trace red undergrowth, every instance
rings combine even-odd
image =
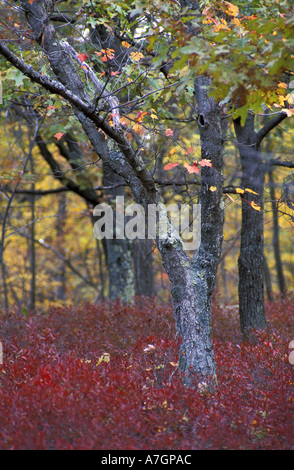
[[[213,394],[203,394],[200,390],[183,388],[177,369],[177,354],[172,309],[153,300],[139,300],[137,306],[124,306],[119,303],[52,308],[45,314],[2,313],[0,317],[0,339],[3,351],[3,362],[0,366],[0,449],[117,449],[122,450],[265,449],[294,449],[294,417],[294,366],[289,363],[288,343],[294,338],[293,317],[294,298],[290,296],[267,304],[268,328],[258,333],[258,342],[252,345],[240,342],[238,315],[235,309],[213,306],[213,335],[219,387]]]

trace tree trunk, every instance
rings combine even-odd
[[[272,168],[270,168],[268,173],[269,177],[269,181],[271,201],[273,217],[273,234],[272,241],[274,252],[276,267],[277,277],[280,293],[284,296],[286,292],[286,287],[280,251],[279,236],[278,210],[277,205],[275,191],[275,187]]]
[[[153,279],[153,257],[152,259],[153,244],[152,240],[144,240],[138,239],[133,241],[133,256],[134,264],[135,286],[135,292],[137,296],[143,296],[152,297],[154,292]]]
[[[107,257],[107,263],[109,279],[109,300],[115,300],[120,299],[125,303],[133,303],[135,294],[135,285],[133,261],[132,250],[132,240],[128,240],[126,237],[120,238],[117,232],[120,228],[115,225],[116,217],[116,197],[120,195],[123,199],[125,195],[125,187],[122,185],[104,191],[104,194],[107,198],[107,203],[112,207],[113,213],[113,227],[114,231],[113,238],[106,238],[105,242]],[[103,186],[115,186],[124,181],[118,174],[114,172],[108,164],[104,162],[103,167]],[[113,148],[110,152],[116,152]],[[120,208],[124,211],[124,207]]]
[[[257,194],[246,192],[241,195],[242,201],[242,219],[240,252],[238,261],[239,273],[239,283],[238,287],[239,295],[239,308],[241,332],[245,340],[250,340],[254,329],[262,329],[266,326],[266,322],[264,300],[264,281],[263,236],[263,202],[264,180],[264,166],[261,155],[259,151],[259,147],[256,142],[256,135],[254,129],[254,116],[249,113],[244,126],[241,126],[239,119],[235,120],[234,125],[237,139],[241,162],[242,172],[241,189],[249,189]],[[261,209],[255,211],[250,202],[255,202]]]
[[[66,201],[67,203],[66,194],[62,193],[58,202],[58,212],[56,224],[56,234],[58,242],[59,250],[64,256],[65,242],[65,236],[66,214]],[[65,301],[66,299],[66,265],[64,260],[56,260],[58,272],[56,277],[57,279],[57,285],[55,291],[55,295],[58,300]]]

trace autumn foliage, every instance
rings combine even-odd
[[[177,368],[177,348],[171,307],[160,305],[155,301],[138,299],[136,306],[125,307],[119,303],[87,304],[77,307],[53,307],[45,314],[2,313],[0,337],[3,349],[3,363],[0,368],[0,449],[137,449],[155,450],[232,449],[293,449],[294,381],[294,367],[289,361],[289,342],[294,339],[293,322],[293,297],[267,304],[268,328],[258,334],[258,341],[251,345],[240,342],[237,309],[214,306],[213,311],[214,344],[218,374],[218,388],[212,395],[201,389],[184,389]]]

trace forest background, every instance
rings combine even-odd
[[[175,0],[79,1],[24,0],[0,2],[1,151],[0,318],[0,448],[8,449],[293,449],[293,218],[294,17],[292,1],[258,0],[244,2]],[[169,223],[164,237],[153,240],[97,239],[92,232],[98,219],[94,208],[102,202],[116,210],[116,196],[124,196],[127,206],[135,201],[146,209],[150,203],[201,203],[201,244],[195,252],[186,253],[181,239]]]
[[[86,301],[94,302],[108,297],[110,293],[108,269],[102,242],[93,237],[93,208],[97,202],[108,201],[111,196],[109,188],[119,182],[106,178],[102,162],[93,151],[77,120],[58,96],[49,96],[1,58],[2,103],[1,108],[1,272],[1,302],[7,306],[15,305],[24,310],[36,308],[45,311],[49,305],[77,304]],[[173,60],[173,67],[168,76],[167,61],[162,59],[167,47],[163,36],[171,37],[172,24],[167,19],[173,3],[156,2],[151,17],[142,20],[143,3],[132,10],[128,2],[100,5],[90,2],[57,2],[53,23],[76,47],[80,60],[91,62],[110,94],[122,89],[123,101],[132,94],[133,103],[122,110],[121,121],[130,142],[137,141],[145,160],[152,156],[151,168],[160,184],[160,191],[166,203],[197,202],[199,183],[199,167],[192,164],[200,159],[200,139],[196,124],[196,111],[191,74],[186,63],[186,53],[194,59],[195,53],[192,46],[183,42],[181,60]],[[290,170],[293,144],[291,73],[281,76],[274,57],[272,66],[277,70],[276,87],[263,90],[253,73],[251,85],[255,101],[265,102],[257,117],[258,124],[263,123],[268,116],[288,107],[288,117],[268,135],[262,145],[264,159],[283,163],[269,167],[265,174],[264,201],[264,257],[265,295],[270,298],[293,287],[293,177]],[[214,294],[220,304],[238,305],[238,259],[240,248],[241,214],[241,199],[236,188],[240,187],[241,163],[229,110],[225,120],[225,148],[224,185],[228,191],[224,195],[225,211],[224,238]],[[268,16],[268,29],[272,26],[268,7],[259,2],[250,2],[250,6],[240,5],[240,10],[227,2],[218,2],[222,7],[204,6],[204,21],[214,34],[214,39],[228,35],[228,46],[234,51],[234,44],[229,45],[231,33],[243,40],[250,34],[260,47],[275,51],[275,42],[284,41],[280,34],[288,35],[277,25],[288,14],[276,12],[277,30],[270,34],[265,22],[258,32],[252,26],[265,11]],[[171,302],[169,282],[156,247],[152,242],[146,247],[134,242],[132,257],[134,291],[136,295],[155,296],[163,302]],[[21,50],[23,58],[45,72],[46,62],[36,49],[19,17],[19,10],[8,2],[1,2],[1,39],[8,39],[15,48]],[[125,41],[120,40],[120,56],[116,60],[114,48],[93,46],[93,28],[111,31],[118,22],[124,26]],[[230,72],[225,49],[205,59],[211,64],[222,56],[223,76]],[[241,83],[231,95],[239,93],[239,102],[247,99]],[[124,194],[128,203],[132,202],[132,194],[126,189]],[[181,20],[185,23],[191,20],[183,11]],[[133,21],[126,26],[127,14],[134,16]],[[156,49],[160,28],[164,32]],[[27,44],[23,50],[22,35],[27,38]],[[119,61],[124,62],[123,75],[120,70]],[[252,102],[243,107],[247,113]],[[130,37],[137,27],[137,37]],[[105,8],[102,17],[98,14]]]

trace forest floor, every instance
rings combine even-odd
[[[25,449],[170,450],[239,449],[281,450],[294,449],[294,366],[289,359],[289,342],[294,339],[294,297],[290,295],[266,304],[268,327],[257,333],[258,340],[254,345],[241,342],[237,307],[213,306],[213,340],[217,367],[218,387],[212,394],[198,388],[190,389],[183,387],[177,365],[177,345],[171,306],[165,306],[154,300],[138,299],[135,306],[124,306],[119,303],[86,304],[78,306],[51,307],[46,313],[22,313],[17,310],[0,314],[1,363],[0,368],[0,449]]]

